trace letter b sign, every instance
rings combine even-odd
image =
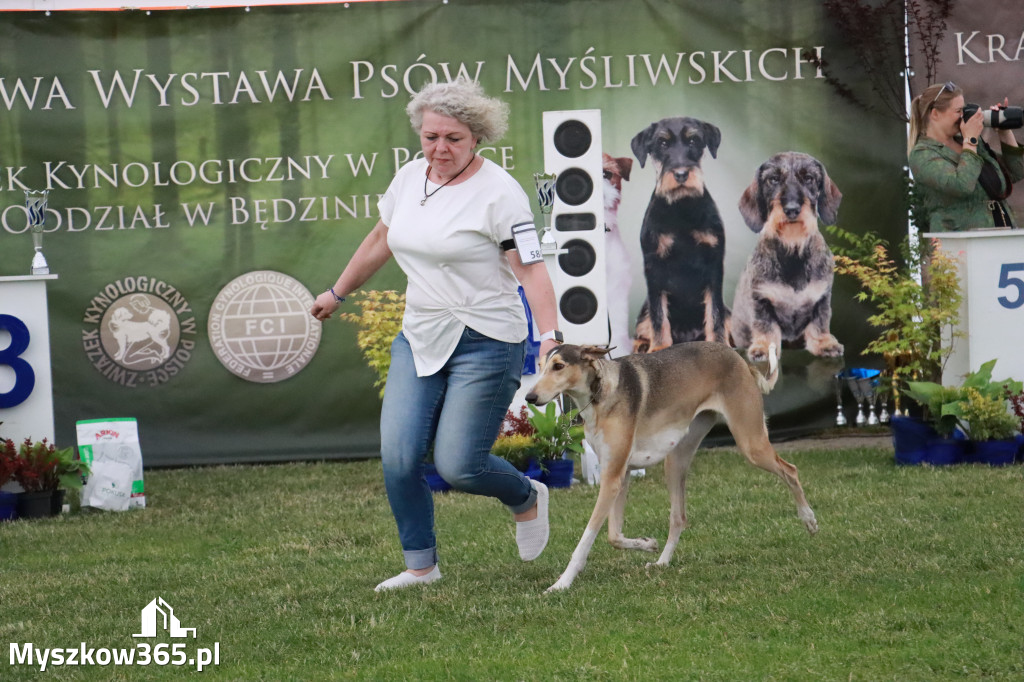
[[[9,334],[11,339],[10,344],[5,348],[0,349],[0,367],[6,366],[13,370],[15,380],[12,388],[6,392],[0,392],[0,409],[14,407],[26,401],[31,394],[35,384],[35,374],[30,364],[21,357],[29,345],[30,335],[28,328],[24,322],[18,318],[7,314],[0,314],[0,331],[6,330]]]

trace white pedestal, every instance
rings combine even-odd
[[[1024,355],[1021,351],[1021,341],[1024,337],[1024,230],[994,229],[963,232],[933,233],[924,235],[938,240],[943,251],[957,262],[963,299],[960,314],[960,330],[963,334],[955,343],[943,375],[944,385],[959,384],[967,373],[977,371],[984,362],[997,358],[993,374],[995,380],[1010,378],[1024,381]]]
[[[57,275],[31,275],[27,276],[0,277],[0,423],[0,436],[19,442],[27,438],[37,441],[46,438],[53,443],[55,434],[46,282],[57,279]]]

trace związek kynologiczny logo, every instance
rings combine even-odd
[[[219,642],[215,642],[212,648],[197,648],[190,654],[187,643],[162,643],[154,645],[143,643],[124,648],[92,647],[83,642],[76,647],[56,648],[38,648],[32,643],[11,642],[9,650],[9,664],[38,667],[44,673],[48,667],[71,666],[173,666],[178,667],[187,666],[201,672],[206,667],[220,664],[220,653]],[[136,638],[156,638],[162,629],[171,638],[197,638],[197,628],[182,627],[180,620],[175,616],[173,608],[161,597],[156,597],[141,610],[141,632],[131,635]]]
[[[156,386],[167,382],[180,371],[191,358],[195,346],[196,320],[189,302],[177,288],[159,279],[145,276],[131,276],[109,283],[91,299],[83,317],[82,344],[91,365],[107,379],[124,387]]]
[[[273,383],[289,378],[303,369],[316,353],[321,337],[321,323],[308,313],[315,299],[305,286],[290,276],[279,272],[265,270],[248,272],[237,277],[222,288],[214,300],[208,321],[208,334],[211,345],[218,359],[229,371],[246,380],[258,383]]]

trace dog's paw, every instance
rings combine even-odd
[[[833,335],[825,335],[812,340],[808,339],[806,346],[807,350],[812,354],[819,357],[832,358],[842,357],[844,353],[844,347]]]
[[[558,581],[545,590],[545,593],[552,593],[567,590],[570,586],[572,581],[566,581],[564,577],[560,577]]]
[[[809,507],[798,511],[798,517],[804,522],[805,526],[810,534],[813,535],[817,533],[819,529],[815,514]]]
[[[637,549],[649,552],[657,552],[659,549],[659,545],[656,539],[650,538],[637,538]]]
[[[649,562],[645,564],[645,568],[649,570],[656,568],[660,568],[668,566],[668,562],[663,562],[659,559],[658,561],[653,562]]]
[[[771,344],[758,344],[750,346],[747,350],[747,356],[750,361],[755,363],[762,362],[768,362],[771,356],[771,352],[770,350]]]

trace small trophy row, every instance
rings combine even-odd
[[[843,407],[843,398],[844,386],[854,395],[857,406],[855,421],[856,426],[886,424],[890,422],[890,416],[887,409],[887,400],[882,397],[884,392],[880,390],[881,374],[880,370],[860,368],[850,368],[834,375],[837,409],[835,422],[837,426],[844,426],[848,424]]]

